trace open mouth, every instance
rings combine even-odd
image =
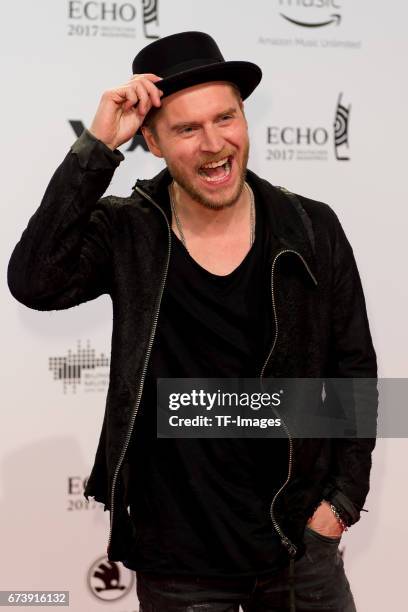
[[[204,164],[198,169],[198,173],[202,178],[208,182],[212,183],[216,183],[221,182],[227,179],[231,172],[232,160],[232,155],[224,158],[217,161],[211,162]]]

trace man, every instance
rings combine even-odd
[[[337,547],[343,530],[358,520],[368,491],[373,439],[335,439],[283,439],[156,439],[156,379],[162,377],[300,377],[375,378],[377,371],[360,280],[352,251],[336,216],[329,206],[280,190],[247,169],[249,142],[243,103],[259,83],[262,71],[250,62],[226,62],[214,41],[206,33],[188,32],[163,38],[147,46],[135,57],[131,81],[104,93],[89,131],[84,131],[52,178],[42,202],[12,254],[8,276],[10,290],[20,302],[39,310],[68,308],[108,292],[114,306],[110,381],[104,420],[95,462],[85,493],[104,503],[111,516],[108,556],[136,570],[141,611],[208,610],[214,612],[238,611],[317,610],[356,610]],[[151,153],[166,160],[166,169],[152,180],[138,180],[130,198],[101,198],[123,156],[117,149],[141,128]]]

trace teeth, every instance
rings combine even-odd
[[[202,168],[215,168],[220,166],[223,165],[228,162],[228,157],[225,158],[217,162],[211,162],[203,165]]]
[[[203,173],[200,174],[201,177],[208,182],[215,182],[213,183],[219,182],[225,179],[225,177],[229,175],[231,171],[231,165],[229,161],[228,161],[226,162],[225,163],[225,174],[220,177],[210,177],[207,175]]]

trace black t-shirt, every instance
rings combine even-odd
[[[207,271],[193,259],[173,232],[171,258],[154,342],[132,442],[128,452],[132,466],[134,499],[129,506],[136,533],[133,556],[124,563],[132,569],[162,573],[233,577],[254,575],[279,569],[277,563],[280,540],[273,528],[269,511],[273,494],[285,478],[287,466],[276,460],[282,440],[264,439],[156,439],[156,378],[258,377],[272,342],[273,322],[270,290],[271,240],[260,206],[256,204],[256,231],[254,244],[238,267],[226,276],[218,276]]]

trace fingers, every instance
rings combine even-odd
[[[158,87],[148,80],[143,82],[143,86],[144,85],[149,96],[152,102],[155,106],[160,106],[161,102],[160,100],[163,93]]]
[[[163,79],[153,74],[143,74],[141,75],[133,75],[133,76],[126,87],[126,95],[127,101],[125,106],[126,110],[137,104],[138,113],[142,116],[146,115],[152,106],[160,107],[161,103],[160,99],[163,93],[154,83],[158,82]]]
[[[136,88],[132,87],[124,87],[121,91],[122,97],[123,109],[125,112],[137,104],[139,100],[139,96],[136,90]]]
[[[156,84],[162,79],[156,75],[147,73],[148,74],[133,75],[127,83],[121,86],[105,91],[102,95],[98,108],[91,126],[92,133],[103,142],[109,146],[115,148],[130,138],[144,121],[146,115],[153,106],[160,107],[163,93]]]
[[[142,74],[134,74],[131,79],[132,80],[141,78],[145,78],[153,82],[157,82],[163,79],[160,77],[159,76],[152,73],[144,73]]]

